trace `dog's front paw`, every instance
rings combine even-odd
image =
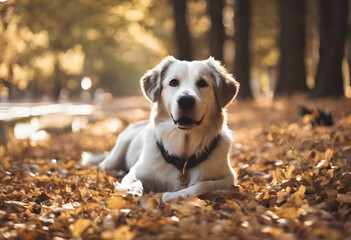
[[[172,192],[166,192],[162,195],[162,199],[161,197],[163,203],[168,203],[172,200],[178,197],[178,195]]]
[[[108,161],[106,161],[106,159],[100,163],[99,166],[99,171],[101,171],[101,172],[105,170],[106,170],[110,169],[108,167]]]
[[[135,195],[142,196],[143,194],[143,187],[141,181],[137,181],[132,183],[127,186],[125,184],[117,182],[114,183],[115,187],[116,190],[119,191],[132,194]]]

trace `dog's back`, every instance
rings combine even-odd
[[[142,138],[143,132],[149,121],[143,121],[129,126],[119,135],[117,139],[116,144],[109,154],[95,154],[83,152],[82,157],[82,164],[86,166],[90,166],[99,164],[100,171],[105,169],[114,170],[121,170],[128,171],[137,161],[141,153],[143,143]]]

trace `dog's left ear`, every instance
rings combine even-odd
[[[240,84],[234,78],[231,74],[229,74],[219,61],[217,61],[212,57],[210,57],[206,62],[210,68],[213,76],[215,80],[215,92],[219,103],[221,107],[222,108],[223,108],[231,102],[237,95],[239,90]]]
[[[176,61],[175,57],[169,56],[164,59],[156,66],[152,69],[146,72],[140,80],[141,87],[144,94],[146,98],[148,98],[150,101],[155,102],[159,99],[161,92],[161,80],[167,69],[172,63]]]

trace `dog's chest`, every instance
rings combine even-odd
[[[157,163],[149,164],[142,164],[139,169],[142,169],[142,171],[138,171],[138,177],[143,183],[144,190],[148,192],[153,191],[161,192],[168,191],[176,191],[184,188],[184,186],[181,186],[179,179],[179,171],[173,165],[166,163],[163,159],[159,158],[159,162],[158,160]]]
[[[187,185],[182,185],[180,177],[183,172],[179,170],[174,166],[168,163],[160,156],[153,164],[141,164],[138,168],[143,170],[138,172],[137,178],[141,180],[143,183],[144,190],[147,192],[154,191],[158,192],[173,191],[177,191],[188,187],[202,181],[206,180],[211,179],[212,170],[210,172],[211,158],[193,168],[187,169],[185,173]]]

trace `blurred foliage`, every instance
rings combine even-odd
[[[251,57],[253,61],[253,67],[258,68],[262,65],[269,66],[271,67],[277,65],[279,54],[279,50],[277,44],[279,31],[279,27],[278,0],[272,0],[268,1],[272,4],[267,4],[267,1],[261,0],[256,0],[252,6],[252,29],[251,38],[252,44]]]
[[[140,94],[139,80],[143,73],[167,55],[177,55],[173,32],[174,22],[171,0],[104,0],[100,1],[86,0],[65,1],[21,0],[2,0],[0,4],[0,99],[9,99],[32,98],[37,99],[58,98],[62,88],[72,97],[77,96],[82,92],[80,84],[83,77],[89,77],[92,82],[91,93],[100,88],[117,96]],[[252,5],[252,18],[250,50],[253,95],[270,95],[276,81],[279,52],[278,42],[279,32],[278,0],[253,0]],[[187,0],[187,19],[192,40],[194,59],[205,59],[209,57],[209,32],[211,23],[206,0]],[[307,1],[306,34],[306,64],[308,87],[313,88],[314,78],[319,58],[318,51],[319,42],[317,0]],[[235,53],[234,32],[234,0],[226,0],[223,12],[223,21],[227,38],[224,45],[224,59],[227,69],[232,70]]]
[[[137,80],[144,71],[154,65],[163,56],[167,55],[166,46],[160,39],[166,40],[170,34],[172,25],[168,20],[171,10],[163,0],[158,2],[164,6],[162,12],[155,10],[154,2],[141,0],[129,1],[118,0],[108,1],[95,1],[91,0],[77,1],[52,1],[48,2],[40,0],[29,1],[29,0],[22,1],[12,0],[0,4],[1,17],[0,22],[1,53],[0,58],[0,78],[10,82],[21,90],[28,88],[36,95],[47,93],[58,92],[62,87],[74,92],[79,90],[80,81],[84,76],[88,76],[92,79],[93,87],[102,87],[118,95],[135,94],[140,91]]]

